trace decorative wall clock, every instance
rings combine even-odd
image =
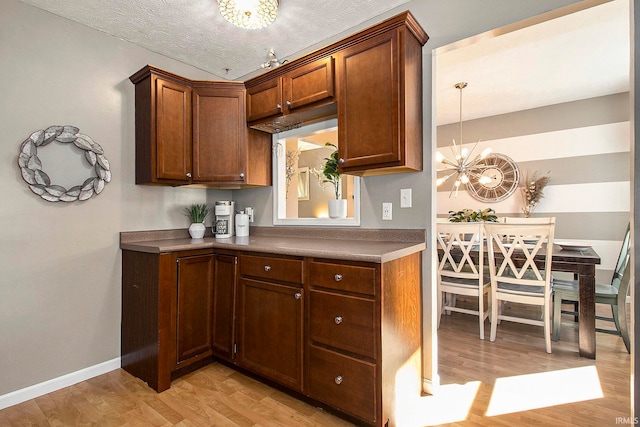
[[[59,126],[55,125],[32,133],[21,145],[18,161],[22,176],[32,192],[38,195],[45,200],[52,202],[61,201],[65,202],[82,201],[87,200],[95,194],[100,194],[107,183],[111,181],[110,163],[105,156],[102,147],[88,136],[80,133],[78,128],[74,126]],[[68,189],[52,183],[49,177],[44,171],[40,160],[37,155],[38,148],[45,146],[54,141],[62,143],[70,143],[85,151],[85,157],[89,164],[94,167],[96,175],[88,178],[81,184]]]
[[[489,155],[478,163],[475,168],[477,171],[477,179],[472,179],[467,183],[467,187],[471,196],[478,200],[485,202],[499,202],[505,200],[515,192],[518,186],[520,175],[518,166],[512,159],[507,156],[498,153]]]

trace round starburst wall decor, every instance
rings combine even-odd
[[[106,184],[111,181],[110,163],[105,156],[102,147],[88,136],[80,133],[78,128],[73,126],[63,126],[55,125],[42,130],[35,131],[21,144],[18,162],[24,181],[28,184],[31,191],[46,200],[52,202],[64,201],[62,202],[84,201],[102,192]],[[68,189],[62,186],[53,184],[48,175],[43,171],[42,163],[37,155],[38,148],[45,146],[54,141],[62,143],[72,143],[77,147],[84,150],[86,159],[95,170],[96,176],[87,178],[82,184],[74,186]]]

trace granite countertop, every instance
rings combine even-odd
[[[314,228],[290,227],[284,228],[270,227],[251,227],[249,237],[213,238],[209,227],[204,239],[190,239],[187,229],[131,232],[121,232],[120,237],[120,249],[152,253],[159,253],[212,248],[285,255],[327,258],[344,260],[383,263],[421,251],[426,248],[426,233],[424,229],[386,229],[382,230],[364,229]]]

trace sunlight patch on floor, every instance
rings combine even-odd
[[[498,378],[495,383],[486,416],[494,416],[575,402],[603,398],[603,393],[595,365],[583,367],[502,378]]]
[[[417,401],[415,407],[411,410],[403,413],[401,419],[399,415],[397,426],[401,427],[413,427],[432,426],[463,421],[467,419],[469,411],[473,403],[481,383],[480,381],[474,381],[463,384],[452,384],[440,386],[436,395],[424,396]]]

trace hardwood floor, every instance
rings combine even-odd
[[[453,425],[458,426],[570,426],[603,426],[621,424],[616,417],[629,417],[629,372],[630,358],[620,337],[597,333],[597,361],[579,358],[577,351],[577,329],[564,325],[561,332],[561,341],[552,344],[553,354],[545,354],[542,328],[505,322],[499,326],[496,342],[489,342],[489,322],[485,325],[486,341],[479,340],[477,317],[453,312],[451,316],[443,316],[438,333],[441,388],[437,396],[423,396],[406,414],[403,426]],[[0,411],[0,426],[347,426],[351,424],[320,409],[307,404],[218,363],[214,363],[174,381],[170,390],[157,394],[142,382],[122,370],[114,371]]]

